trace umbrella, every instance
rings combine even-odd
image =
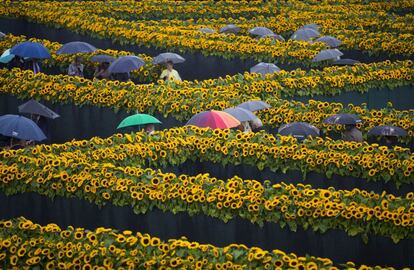
[[[340,46],[342,42],[338,39],[334,37],[330,36],[323,36],[316,39],[315,42],[322,42],[329,46],[329,47],[334,48]]]
[[[108,71],[110,73],[127,73],[133,70],[139,69],[140,68],[145,65],[145,62],[140,58],[136,56],[122,56],[124,57],[120,57],[117,59],[109,66]]]
[[[235,33],[235,34],[239,32],[241,29],[241,28],[235,25],[231,24],[225,26],[221,28],[220,27],[219,33]]]
[[[340,59],[335,61],[331,64],[334,65],[354,65],[360,63],[360,61],[352,59]]]
[[[320,135],[320,133],[319,129],[312,125],[308,123],[304,122],[295,122],[293,123],[285,124],[281,126],[278,130],[278,134],[285,136],[292,135],[293,137],[300,138],[304,138],[310,136],[311,136],[315,137]]]
[[[312,29],[318,31],[319,27],[319,25],[315,23],[311,23],[313,24],[307,24],[301,27],[300,29],[306,29],[304,28]]]
[[[23,42],[16,45],[10,49],[10,53],[21,57],[25,57],[37,59],[41,59],[50,58],[51,56],[47,48],[45,47],[40,43],[27,41],[28,42]]]
[[[157,56],[153,59],[153,63],[155,64],[159,64],[166,63],[170,61],[171,61],[175,64],[177,63],[181,63],[185,61],[185,59],[181,56],[175,53],[172,53],[168,52],[166,53],[162,53]]]
[[[25,103],[19,106],[18,107],[18,111],[21,113],[40,115],[51,119],[55,119],[60,117],[60,115],[59,115],[44,105],[32,99]]]
[[[96,55],[90,58],[91,63],[92,62],[109,63],[111,63],[115,61],[115,58],[111,56],[107,55]]]
[[[381,136],[406,136],[408,135],[407,131],[399,127],[393,126],[377,126],[372,128],[368,131],[368,135]]]
[[[276,72],[279,72],[281,69],[274,64],[261,62],[261,63],[258,64],[250,68],[250,72],[253,73],[260,73],[263,75]]]
[[[274,34],[274,32],[268,28],[264,27],[255,27],[247,31],[250,33],[250,34],[260,36],[269,35]]]
[[[17,115],[8,114],[0,117],[0,134],[5,136],[12,137],[24,140],[43,141],[46,137],[42,130],[37,126],[35,122],[25,117]]]
[[[209,127],[213,129],[218,129],[216,128],[223,129],[237,127],[242,123],[238,120],[228,113],[221,111],[210,110],[212,111],[207,111],[199,113],[193,116],[185,125],[192,125],[200,127]]]
[[[359,116],[352,114],[337,114],[330,116],[323,121],[323,123],[330,124],[336,124],[353,125],[362,122],[362,121],[359,117]]]
[[[272,38],[276,40],[282,41],[282,42],[286,40],[283,37],[283,36],[276,34],[267,34],[269,35],[264,35],[260,37],[263,38]]]
[[[307,41],[313,38],[319,37],[319,35],[320,35],[318,31],[311,28],[300,28],[302,29],[298,29],[291,37],[292,40],[302,40]]]
[[[6,36],[6,34],[2,32],[0,32],[0,38],[2,38]]]
[[[150,124],[161,124],[161,122],[156,118],[150,115],[146,114],[137,114],[127,117],[121,121],[122,122],[118,125],[117,129],[133,126],[136,126]]]
[[[265,102],[264,102],[260,100],[255,100],[251,101],[248,101],[241,104],[236,107],[240,107],[250,111],[257,111],[265,109],[271,108],[271,106]]]
[[[93,52],[97,50],[97,48],[90,44],[85,42],[75,41],[74,42],[70,42],[63,45],[56,51],[56,54],[60,55],[61,54],[69,54],[84,53],[88,53]]]
[[[209,28],[201,28],[197,30],[203,33],[213,33],[217,32],[213,29]]]
[[[339,60],[340,56],[344,55],[343,54],[342,52],[337,49],[328,49],[324,50],[321,50],[312,60],[312,62],[318,62],[328,60]]]
[[[237,108],[229,108],[224,110],[224,112],[228,113],[241,122],[248,121],[252,121],[256,119],[258,117],[250,111],[247,110],[239,107],[235,107]]]
[[[15,56],[16,55],[10,54],[10,49],[7,49],[7,50],[3,52],[3,53],[0,57],[0,63],[4,63],[5,64],[10,62]]]

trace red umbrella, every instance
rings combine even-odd
[[[223,129],[236,127],[240,125],[242,123],[235,118],[231,115],[225,112],[212,110],[211,111],[207,111],[199,113],[195,115],[188,121],[186,125],[192,125],[200,127],[209,127],[213,129]]]

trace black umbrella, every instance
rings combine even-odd
[[[330,116],[323,121],[323,123],[330,124],[337,124],[350,125],[354,125],[363,121],[359,118],[359,116],[352,114],[336,114],[331,116]]]
[[[393,126],[387,126],[383,125],[385,126],[378,126],[374,127],[368,131],[368,135],[379,136],[406,136],[408,135],[407,131],[399,127]]]
[[[60,117],[59,115],[44,105],[34,100],[29,100],[29,101],[19,106],[18,107],[18,111],[21,113],[33,114],[43,116],[47,118],[54,119]]]
[[[278,130],[279,135],[287,136],[292,135],[293,137],[300,138],[304,138],[310,136],[317,137],[315,136],[320,136],[320,132],[319,129],[312,125],[308,123],[304,122],[295,122],[293,123],[285,124],[281,126]]]

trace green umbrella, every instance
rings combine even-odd
[[[123,128],[126,127],[143,125],[150,124],[161,124],[161,122],[159,120],[152,116],[147,114],[137,114],[124,118],[121,123],[118,125],[117,129]]]

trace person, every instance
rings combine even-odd
[[[31,70],[36,74],[40,72],[41,72],[41,70],[39,62],[38,63],[37,59],[31,59],[29,60],[24,62],[24,68],[27,70]]]
[[[68,71],[68,75],[71,76],[75,76],[84,77],[83,73],[84,67],[84,66],[82,63],[82,59],[80,56],[76,56],[74,59],[74,60],[69,66]]]
[[[10,149],[13,150],[23,149],[24,148],[30,144],[31,143],[26,141],[22,139],[21,139],[15,144],[13,144],[13,138],[11,138],[10,143]]]
[[[396,136],[384,136],[384,145],[391,149],[395,146],[398,145],[398,140]]]
[[[104,62],[100,64],[99,64],[95,70],[94,75],[95,78],[100,79],[108,79],[110,77],[110,73],[108,72],[109,64]]]
[[[362,133],[361,131],[357,129],[355,124],[348,124],[350,125],[345,125],[345,131],[343,131],[342,135],[342,139],[345,141],[352,141],[359,142],[363,142],[363,138]]]
[[[238,127],[239,130],[245,133],[252,132],[252,130],[248,121],[242,121],[240,125]]]
[[[146,135],[151,135],[155,132],[155,128],[154,124],[149,124],[145,126],[145,132],[148,134]]]
[[[126,73],[112,73],[110,76],[111,79],[113,80],[117,80],[121,82],[126,82],[130,81],[130,73],[128,72]]]
[[[176,81],[182,81],[182,80],[177,70],[173,69],[173,63],[172,61],[168,61],[167,63],[166,61],[166,69],[163,70],[160,76],[160,79],[167,81],[175,80]]]
[[[250,122],[251,130],[255,131],[259,131],[263,126],[263,124],[261,120],[257,117],[257,118],[251,121]]]

